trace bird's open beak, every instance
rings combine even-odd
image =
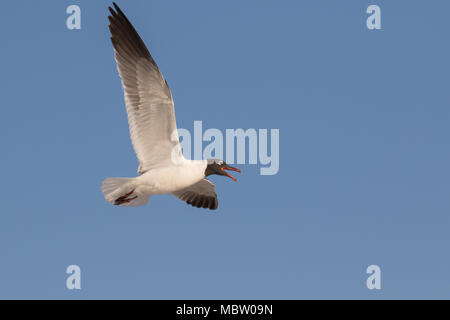
[[[229,166],[225,167],[221,168],[221,169],[226,176],[232,179],[236,182],[237,182],[237,179],[232,176],[225,171],[225,170],[234,171],[241,173],[242,173],[239,169]]]

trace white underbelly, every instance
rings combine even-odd
[[[154,194],[161,194],[170,193],[187,187],[199,181],[204,178],[204,169],[197,166],[192,167],[190,166],[181,165],[181,166],[166,167],[153,169],[150,170],[139,177],[142,188],[148,192]]]

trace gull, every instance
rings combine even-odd
[[[175,196],[190,205],[200,208],[217,209],[218,201],[214,184],[205,177],[212,175],[226,176],[236,181],[238,181],[225,170],[242,173],[239,169],[229,166],[221,159],[189,160],[183,156],[180,144],[176,125],[173,99],[168,84],[138,33],[116,3],[113,3],[114,9],[109,6],[109,15],[111,39],[115,54],[115,58],[123,87],[131,141],[140,163],[138,169],[138,176],[134,178],[106,178],[102,184],[102,191],[106,201],[118,206],[132,207],[146,205],[152,195],[163,194],[170,194]]]

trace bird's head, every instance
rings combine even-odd
[[[208,159],[207,164],[207,166],[205,172],[205,176],[213,175],[214,174],[219,175],[226,176],[234,180],[234,182],[238,180],[226,172],[226,170],[231,171],[235,171],[241,173],[239,169],[232,167],[226,164],[223,160],[215,159]]]

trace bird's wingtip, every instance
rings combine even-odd
[[[121,12],[121,10],[117,4],[115,3],[117,2],[113,2],[113,5],[115,9],[119,12]]]

